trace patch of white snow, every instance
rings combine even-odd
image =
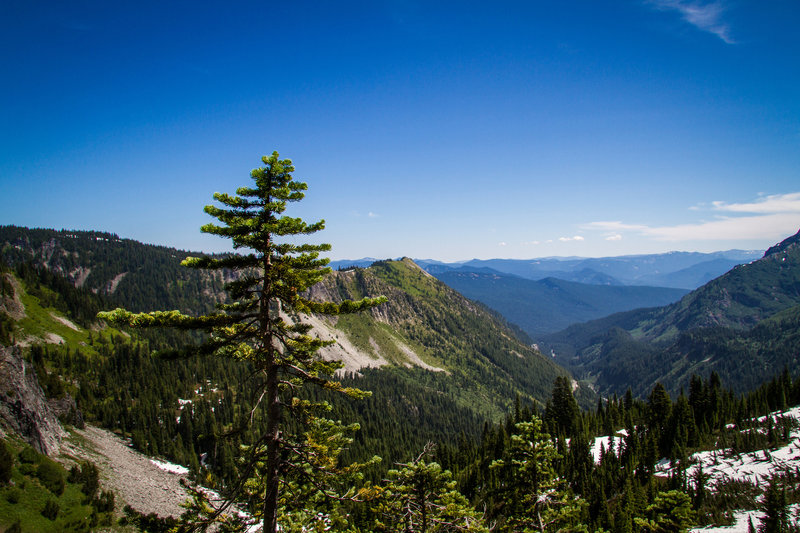
[[[150,462],[160,469],[173,474],[180,475],[184,476],[189,474],[189,469],[181,465],[176,464],[151,458]]]

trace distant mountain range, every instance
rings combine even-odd
[[[556,353],[556,359],[578,375],[593,380],[600,392],[622,392],[629,386],[642,395],[659,381],[674,392],[686,385],[692,374],[706,375],[714,370],[735,390],[743,391],[779,372],[785,366],[794,373],[800,369],[800,232],[769,249],[761,259],[740,266],[688,294],[677,302],[660,308],[635,310],[572,326],[559,333],[540,337],[542,344]]]
[[[675,288],[692,290],[723,274],[735,266],[755,260],[762,256],[762,251],[729,250],[714,253],[682,252],[598,258],[573,258],[503,259],[473,260],[462,262],[449,263],[428,259],[415,259],[415,262],[431,273],[437,274],[453,270],[480,272],[486,269],[504,274],[509,274],[531,280],[553,278],[595,285],[632,285]],[[333,268],[346,268],[352,266],[368,266],[374,259],[365,258],[357,260],[339,260],[331,263]]]
[[[506,259],[474,260],[456,263],[445,263],[433,260],[414,260],[425,270],[466,296],[484,303],[532,336],[555,332],[574,324],[604,317],[614,313],[642,308],[663,306],[677,301],[689,291],[705,284],[736,266],[757,259],[763,252],[730,250],[713,253],[681,252],[601,258],[546,258],[526,260]],[[365,258],[353,261],[334,261],[333,268],[365,267],[372,263],[373,259]]]

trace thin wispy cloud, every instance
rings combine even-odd
[[[724,7],[721,1],[707,2],[692,0],[650,0],[646,3],[655,6],[658,10],[679,12],[683,20],[702,31],[708,32],[715,35],[728,44],[734,44],[729,25],[723,21]]]
[[[743,213],[759,213],[763,214],[774,213],[781,213],[800,212],[800,192],[780,195],[770,195],[759,198],[752,202],[744,203],[734,203],[730,204],[722,201],[714,201],[711,204],[715,210],[721,211]]]
[[[366,214],[367,215],[362,215],[362,213],[358,211],[351,211],[350,214],[355,217],[360,217],[365,216],[368,218],[378,218],[381,216],[380,215],[376,213],[371,211]]]
[[[789,193],[780,195],[772,195],[759,198],[751,202],[739,203],[729,203],[721,201],[711,202],[709,208],[713,213],[717,213],[715,219],[670,226],[654,226],[627,223],[620,221],[598,221],[583,225],[582,229],[607,232],[607,240],[620,240],[625,232],[668,242],[695,241],[775,240],[797,231],[800,226],[800,193]],[[701,209],[696,206],[693,210]]]
[[[567,237],[561,237],[557,240],[563,242],[584,241],[584,237],[583,237],[579,235],[575,235],[577,236]]]

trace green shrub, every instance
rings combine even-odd
[[[82,493],[90,500],[95,496],[99,488],[99,470],[91,461],[82,461],[79,467],[77,464],[70,469],[68,479],[70,483],[76,484],[80,484]]]
[[[33,448],[29,446],[25,446],[20,452],[18,457],[21,463],[27,464],[31,464],[36,463],[38,458],[40,455]]]
[[[12,470],[14,460],[12,454],[9,450],[5,442],[0,441],[0,484],[4,484],[10,482]]]
[[[9,315],[4,312],[0,311],[0,344],[7,346],[11,344],[12,335],[14,328],[14,321]]]
[[[104,489],[98,497],[92,500],[92,505],[98,512],[103,513],[108,513],[113,512],[115,504],[115,495],[113,491],[105,491]]]
[[[46,502],[41,514],[53,522],[56,519],[60,511],[60,507],[57,501],[51,499]]]
[[[7,501],[12,504],[16,504],[21,500],[22,494],[20,490],[16,487],[12,487],[7,491],[5,496]]]
[[[44,458],[38,468],[36,474],[46,488],[54,494],[59,496],[63,493],[65,486],[65,481],[62,467],[50,459]]]

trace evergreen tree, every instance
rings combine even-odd
[[[443,469],[438,463],[424,461],[431,449],[430,445],[411,463],[397,465],[403,468],[388,471],[386,486],[382,487],[377,509],[380,519],[376,525],[377,530],[401,533],[466,532],[488,532],[481,516],[470,507],[465,497],[457,491],[450,472]]]
[[[789,527],[789,513],[787,497],[785,488],[779,477],[773,476],[765,493],[763,506],[764,516],[758,529],[760,533],[787,533],[790,531]]]
[[[542,421],[535,416],[529,421],[515,424],[516,431],[511,437],[511,446],[503,459],[494,461],[492,466],[507,474],[503,497],[507,503],[505,531],[538,532],[542,533],[559,531],[563,533],[585,531],[586,527],[579,522],[585,502],[573,496],[566,486],[566,482],[558,476],[555,463],[560,458],[549,434],[542,430]]]
[[[665,388],[661,383],[657,383],[648,398],[647,419],[649,431],[652,433],[658,446],[658,450],[661,456],[665,456],[669,455],[671,445],[674,440],[674,436],[670,430],[668,423],[670,419],[672,410],[672,402]]]
[[[548,402],[544,418],[554,430],[555,435],[563,433],[567,436],[574,436],[577,422],[580,411],[576,400],[572,392],[571,382],[569,378],[565,376],[559,376],[555,380],[550,402]]]
[[[653,503],[646,510],[647,518],[635,518],[635,522],[639,530],[644,532],[665,533],[684,533],[691,527],[695,519],[695,513],[692,509],[688,494],[675,490],[657,494]]]
[[[200,231],[231,239],[234,250],[245,250],[249,253],[186,258],[182,264],[194,268],[236,272],[235,279],[226,286],[230,303],[218,304],[217,312],[196,317],[173,311],[159,311],[135,314],[122,309],[97,315],[115,324],[137,327],[171,327],[203,330],[209,335],[201,345],[181,350],[183,355],[212,354],[249,362],[253,367],[257,394],[252,419],[258,407],[264,407],[266,421],[242,466],[239,483],[232,488],[233,493],[242,492],[248,480],[258,485],[263,498],[259,509],[252,510],[255,516],[262,516],[264,532],[276,532],[279,512],[279,493],[293,470],[303,472],[310,452],[302,438],[293,439],[290,422],[306,422],[317,405],[294,398],[296,389],[308,382],[355,397],[362,397],[366,394],[356,389],[344,387],[330,376],[343,365],[339,362],[323,361],[316,351],[330,343],[310,335],[311,326],[303,322],[301,313],[333,314],[354,312],[382,303],[382,297],[336,303],[312,301],[305,292],[326,274],[328,259],[319,259],[319,254],[330,249],[328,244],[294,244],[293,238],[318,232],[324,228],[324,220],[309,224],[301,219],[283,215],[288,203],[303,200],[307,185],[292,178],[293,167],[290,160],[280,160],[277,152],[262,158],[264,166],[250,172],[255,186],[238,188],[235,195],[215,192],[214,199],[224,206],[207,205],[205,211],[222,223],[204,225]],[[214,521],[227,507],[223,506],[206,518]]]

